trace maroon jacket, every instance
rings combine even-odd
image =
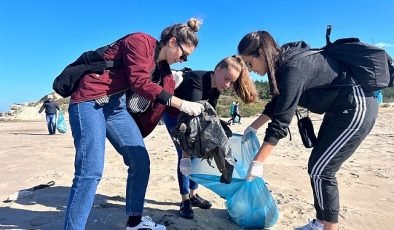
[[[145,137],[149,135],[157,125],[166,109],[172,108],[174,107],[169,107],[155,100],[150,107],[143,113],[139,115],[132,114],[138,126],[143,137]],[[172,95],[174,94],[175,82],[172,75],[171,70],[169,65],[165,61],[165,65],[161,65],[160,69],[163,77],[162,78],[162,86],[164,90]]]
[[[117,60],[121,59],[123,62],[123,67],[106,71],[101,75],[93,73],[92,74],[88,74],[81,78],[78,88],[71,96],[71,102],[75,103],[95,99],[105,95],[109,95],[123,91],[129,88],[140,95],[152,101],[158,99],[158,97],[163,96],[165,101],[169,100],[170,94],[165,91],[164,92],[162,87],[154,83],[150,79],[150,75],[155,66],[154,56],[158,41],[149,35],[142,33],[132,33],[114,43],[103,55],[105,60]]]
[[[174,92],[175,83],[172,76],[170,68],[167,62],[161,62],[165,64],[160,65],[160,74],[163,82],[162,86],[151,81],[151,75],[155,66],[155,52],[158,41],[149,35],[142,33],[133,33],[117,41],[105,52],[103,56],[105,60],[122,60],[124,65],[120,68],[107,70],[101,75],[93,73],[85,75],[81,79],[77,89],[71,96],[71,103],[76,103],[94,99],[107,95],[111,95],[129,89],[150,100],[153,101],[151,108],[141,115],[137,116],[133,116],[137,123],[144,137],[148,135],[152,131],[159,121],[166,108],[166,104],[171,96]]]

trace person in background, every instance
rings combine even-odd
[[[240,112],[239,103],[238,101],[234,107],[234,118],[233,122],[235,122],[236,117],[238,117],[238,119],[237,123],[241,124],[241,117]]]
[[[262,126],[269,121],[263,143],[249,167],[247,179],[263,176],[263,165],[279,141],[286,136],[288,127],[295,113],[297,106],[301,106],[315,113],[325,114],[318,135],[318,143],[312,150],[308,164],[308,172],[313,192],[314,204],[317,218],[306,225],[295,229],[302,230],[338,230],[339,202],[339,193],[336,175],[341,166],[356,150],[360,144],[370,132],[376,120],[378,109],[377,103],[373,96],[373,92],[365,92],[361,86],[356,84],[351,74],[346,72],[346,68],[332,58],[321,53],[307,56],[298,54],[309,49],[308,45],[304,42],[289,43],[279,48],[272,36],[267,31],[256,31],[248,34],[243,37],[238,46],[238,51],[250,70],[262,76],[267,74],[269,81],[272,98],[260,116],[243,133],[255,132]],[[341,85],[344,87],[338,87],[334,85]]]
[[[231,119],[227,121],[228,125],[231,125],[232,122],[234,122],[235,115],[234,110],[234,108],[236,104],[236,102],[232,102],[232,105],[231,103],[229,113],[231,118],[229,118]]]
[[[374,92],[374,96],[377,101],[378,105],[382,104],[383,102],[383,90],[378,90]]]
[[[44,101],[42,106],[41,107],[38,112],[40,113],[44,111],[45,109],[46,117],[46,122],[49,134],[50,135],[54,135],[56,132],[56,128],[57,114],[60,109],[56,101],[52,99],[54,98],[53,97],[50,93],[48,96],[47,94],[47,100]]]
[[[218,63],[213,71],[189,71],[184,73],[182,82],[179,87],[175,90],[175,95],[181,99],[193,101],[207,100],[215,109],[221,92],[231,87],[235,90],[236,94],[246,103],[250,103],[255,101],[257,97],[256,89],[250,77],[244,62],[239,56],[226,57]],[[201,197],[197,193],[198,184],[190,179],[191,159],[189,155],[183,152],[180,148],[176,148],[178,156],[178,164],[177,171],[179,188],[182,199],[179,213],[182,218],[191,219],[195,216],[192,207],[198,207],[203,209],[207,209],[211,207],[211,203]],[[180,111],[167,111],[164,115],[164,121],[169,132],[176,126],[177,120],[177,115]]]
[[[116,150],[122,156],[127,169],[126,197],[125,199],[127,219],[126,230],[146,229],[155,230],[167,229],[164,225],[156,224],[149,216],[143,216],[144,200],[150,172],[150,159],[141,132],[132,116],[128,113],[126,106],[125,91],[129,89],[151,101],[160,105],[174,107],[192,116],[200,114],[204,108],[201,104],[180,99],[172,94],[175,85],[169,65],[179,62],[187,61],[187,57],[193,52],[198,43],[197,33],[202,21],[192,18],[185,24],[177,24],[170,26],[163,30],[159,41],[147,34],[141,32],[130,34],[118,40],[102,54],[104,59],[110,61],[119,59],[123,61],[123,66],[100,74],[91,73],[82,77],[76,90],[71,96],[69,110],[70,123],[76,151],[74,167],[76,167],[65,215],[64,229],[84,229],[94,200],[97,187],[103,174],[106,137]],[[150,80],[159,77],[162,81],[162,85],[158,85]]]

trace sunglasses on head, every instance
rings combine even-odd
[[[187,56],[190,55],[186,52],[185,52],[183,48],[177,40],[177,45],[178,45],[182,52],[182,55],[178,58],[181,60],[185,62],[187,61]]]

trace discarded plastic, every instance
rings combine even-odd
[[[19,199],[32,196],[36,190],[37,190],[55,185],[55,181],[51,181],[46,184],[41,184],[28,189],[21,190],[10,195],[9,195],[7,199],[2,202],[6,203],[18,200]]]
[[[191,177],[194,181],[208,188],[226,200],[226,207],[229,215],[235,223],[244,228],[268,228],[273,226],[277,222],[279,215],[279,211],[270,191],[262,178],[257,178],[251,181],[246,181],[247,171],[250,163],[259,149],[260,145],[256,136],[253,132],[249,132],[244,142],[242,142],[242,135],[234,134],[230,139],[230,145],[233,155],[236,160],[232,182],[229,184],[220,183],[220,173],[213,161],[214,169],[208,164],[206,160],[202,160],[198,158],[193,159]]]

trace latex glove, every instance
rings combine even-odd
[[[250,126],[248,126],[244,131],[243,138],[242,136],[242,141],[243,143],[246,139],[246,134],[250,133],[248,132],[253,132],[255,135],[257,132],[258,131],[254,128]]]
[[[183,71],[181,71],[171,70],[175,83],[175,89],[177,89],[182,82],[183,80]]]
[[[252,161],[250,165],[249,166],[247,175],[246,179],[249,181],[250,181],[256,178],[254,177],[258,177],[262,178],[263,176],[263,163],[258,161]]]
[[[191,173],[191,158],[181,158],[179,168],[180,166],[180,172],[185,176],[189,176]]]
[[[183,100],[180,109],[180,111],[184,112],[190,115],[191,116],[197,116],[201,114],[204,110],[204,106],[201,104],[196,102],[192,102]]]

